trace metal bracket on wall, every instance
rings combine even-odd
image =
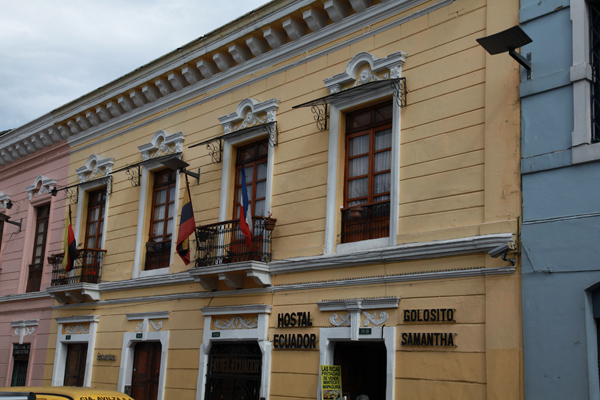
[[[138,165],[130,166],[131,167],[126,167],[125,171],[128,176],[128,178],[130,181],[132,187],[135,187],[140,185],[140,181],[141,171],[139,163]]]

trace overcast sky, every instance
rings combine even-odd
[[[0,131],[18,127],[39,117],[62,105],[83,95],[215,29],[268,2],[267,0],[0,0]]]

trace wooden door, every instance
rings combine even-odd
[[[161,344],[158,342],[138,342],[135,347],[132,383],[132,397],[136,400],[156,400],[157,398],[161,360]]]
[[[87,344],[71,343],[68,346],[65,370],[64,386],[83,386],[84,382],[87,353]]]

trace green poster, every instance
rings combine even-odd
[[[341,370],[341,366],[331,365],[321,365],[321,384],[322,400],[334,400],[341,399],[342,393]]]

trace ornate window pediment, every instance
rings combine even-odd
[[[9,201],[11,196],[8,194],[6,194],[1,191],[0,192],[0,208],[7,208],[7,204]]]
[[[87,160],[84,166],[77,168],[76,171],[79,177],[79,182],[84,183],[92,180],[109,176],[112,171],[112,168],[114,164],[114,158],[102,158],[96,154],[92,154]]]
[[[26,187],[26,191],[28,192],[29,200],[31,200],[35,197],[39,196],[41,194],[48,194],[55,186],[56,188],[57,179],[49,178],[43,175],[38,175],[33,184]]]
[[[182,153],[183,147],[183,143],[185,136],[185,134],[181,132],[172,134],[165,130],[158,130],[153,136],[150,142],[137,147],[142,155],[144,161],[172,154]]]
[[[338,74],[324,80],[325,86],[329,89],[331,94],[340,92],[342,90],[372,82],[384,80],[400,78],[402,70],[407,54],[403,52],[399,52],[393,53],[383,58],[378,58],[366,52],[361,52],[354,56],[346,66],[345,72]]]
[[[240,130],[272,122],[276,122],[276,113],[280,103],[278,99],[272,99],[262,102],[263,103],[251,98],[246,98],[240,102],[236,109],[233,113],[220,117],[219,120],[224,129],[225,134],[236,132]]]

